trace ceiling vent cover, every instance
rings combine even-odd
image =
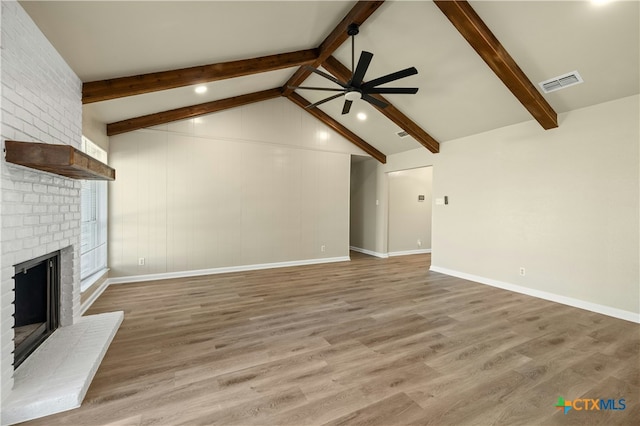
[[[407,131],[402,130],[397,132],[396,131],[396,135],[401,138],[404,138],[408,136],[409,135]]]
[[[544,93],[548,93],[552,92],[572,86],[577,84],[584,83],[582,78],[577,71],[574,71],[569,73],[561,75],[545,81],[538,83]]]

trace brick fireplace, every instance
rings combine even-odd
[[[68,326],[79,316],[80,302],[79,250],[80,238],[80,181],[70,179],[9,164],[3,160],[1,164],[0,186],[2,194],[0,242],[2,246],[1,265],[1,302],[0,355],[3,399],[13,386],[13,339],[14,265],[60,250],[64,252],[60,288],[60,326]],[[13,139],[70,145],[79,148],[82,134],[81,82],[42,34],[17,2],[2,2],[2,57],[1,70],[2,92],[2,141]]]
[[[61,330],[72,329],[78,324],[88,328],[80,312],[80,240],[81,228],[80,197],[81,181],[6,163],[4,157],[0,163],[0,190],[2,197],[0,208],[0,241],[1,249],[0,266],[0,399],[3,413],[2,424],[10,423],[21,418],[5,419],[8,401],[15,402],[19,393],[30,405],[34,402],[23,389],[18,389],[18,370],[14,374],[14,337],[15,265],[55,252],[59,252],[59,322],[60,328],[48,340]],[[82,133],[81,81],[47,40],[20,5],[14,1],[1,1],[1,29],[2,57],[0,63],[1,91],[1,133],[3,149],[6,140],[18,140],[69,145],[80,149]],[[60,370],[67,355],[49,347],[51,359],[60,358]],[[31,413],[34,418],[48,413]],[[37,411],[32,404],[27,410]],[[30,368],[38,368],[36,361]],[[104,355],[105,347],[98,350]],[[29,362],[29,357],[19,369]],[[97,366],[91,366],[94,374]]]

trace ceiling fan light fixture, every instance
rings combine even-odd
[[[345,94],[345,99],[349,101],[353,101],[358,100],[362,98],[362,94],[358,91],[353,90],[355,91],[350,91]]]

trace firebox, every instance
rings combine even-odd
[[[58,326],[59,320],[60,290],[60,253],[58,251],[15,265],[15,285],[14,342],[15,346],[14,355],[14,369],[18,367],[33,351],[49,337]]]

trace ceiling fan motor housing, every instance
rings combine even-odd
[[[345,99],[349,101],[353,101],[358,100],[362,98],[362,94],[360,91],[356,90],[350,90],[352,91],[348,91],[345,95]]]

